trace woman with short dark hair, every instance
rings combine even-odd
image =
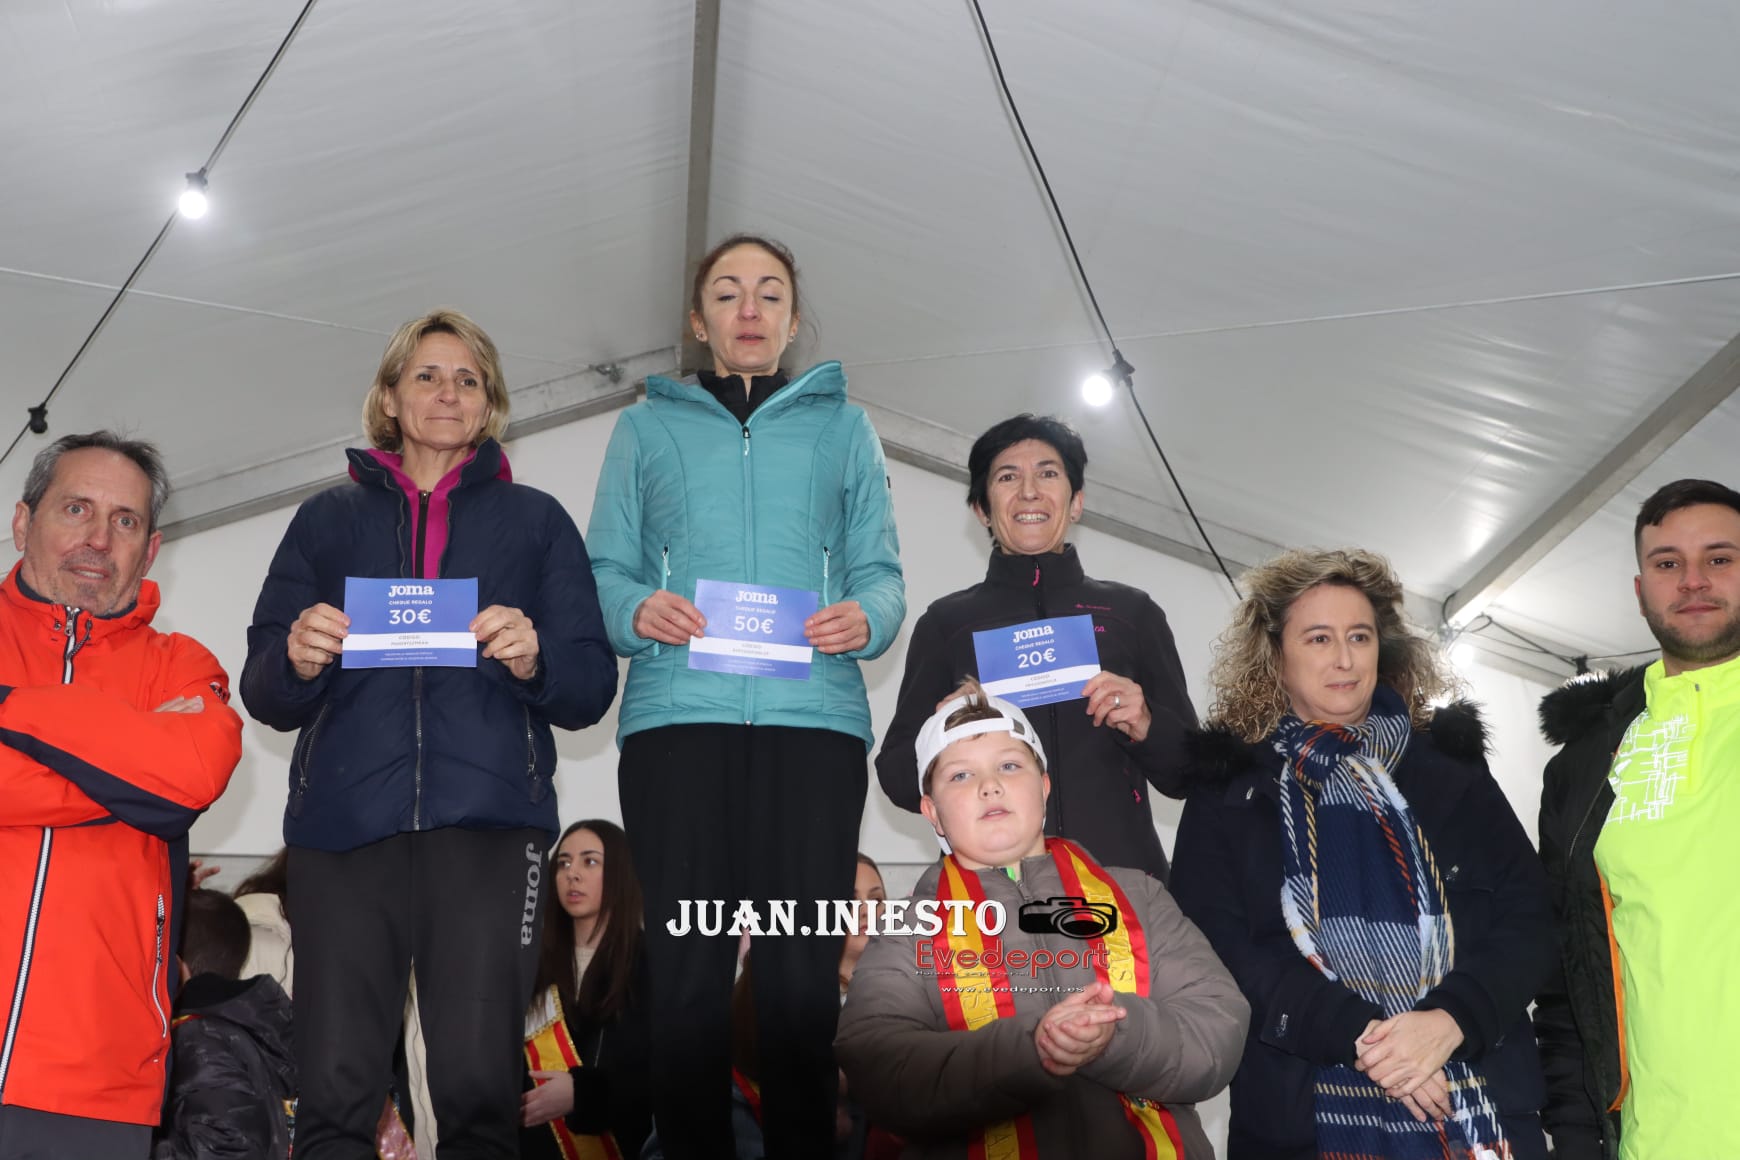
[[[884,791],[894,803],[915,813],[920,806],[913,744],[924,721],[970,677],[989,679],[981,670],[973,633],[1059,617],[1091,615],[1100,672],[1085,681],[1076,697],[1027,710],[1045,746],[1065,773],[1052,789],[1046,832],[1084,845],[1103,865],[1141,869],[1164,881],[1168,864],[1150,813],[1150,787],[1170,796],[1180,794],[1181,737],[1196,721],[1166,614],[1146,592],[1128,585],[1088,577],[1068,536],[1083,512],[1086,453],[1078,434],[1058,419],[1022,414],[996,424],[978,438],[969,455],[968,505],[990,532],[993,547],[984,581],[936,600],[914,624],[894,718],[884,733],[876,767]]]

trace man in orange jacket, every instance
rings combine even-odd
[[[37,456],[15,511],[12,531],[22,558],[0,585],[0,1003],[0,1157],[145,1157],[162,1102],[169,1024],[174,909],[180,886],[171,849],[184,858],[188,827],[225,787],[240,756],[240,719],[228,705],[228,678],[212,654],[192,639],[151,628],[160,593],[145,577],[160,545],[157,523],[167,491],[167,475],[153,446],[101,432],[63,437]]]

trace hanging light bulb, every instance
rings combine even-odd
[[[1452,665],[1458,672],[1465,674],[1476,661],[1476,649],[1472,641],[1464,635],[1458,638],[1449,650],[1449,658]]]
[[[1114,358],[1112,365],[1104,370],[1089,375],[1082,384],[1083,399],[1092,406],[1103,406],[1109,403],[1113,397],[1115,385],[1119,383],[1129,386],[1134,369],[1114,346],[1113,352]]]
[[[204,169],[186,175],[188,185],[178,200],[178,210],[183,217],[197,220],[205,215],[209,207],[209,200],[206,193],[207,183]]]

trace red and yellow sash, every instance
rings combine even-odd
[[[558,989],[554,985],[548,989],[546,1004],[541,1014],[550,1019],[525,1038],[525,1054],[530,1070],[563,1071],[582,1066],[580,1056],[568,1033]],[[562,1116],[548,1123],[564,1160],[622,1160],[620,1152],[612,1136],[579,1135],[569,1130]]]
[[[734,1066],[731,1073],[733,1082],[745,1100],[757,1125],[761,1125],[761,1096],[758,1082],[750,1078]]]
[[[1141,920],[1117,882],[1079,847],[1064,839],[1048,838],[1046,845],[1068,894],[1116,907],[1120,918],[1115,929],[1100,936],[1079,940],[1084,958],[1115,991],[1146,997],[1149,993],[1149,953]],[[951,921],[933,938],[933,960],[937,965],[936,980],[951,1029],[973,1031],[999,1018],[1012,1017],[1016,1009],[999,937],[982,933],[974,922],[967,921],[962,935],[953,935]],[[1125,1116],[1144,1144],[1145,1156],[1153,1160],[1184,1160],[1182,1141],[1174,1118],[1163,1106],[1148,1100],[1120,1094]],[[1030,1115],[1007,1122],[989,1125],[971,1142],[971,1160],[1034,1160],[1039,1154]],[[944,858],[937,890],[938,902],[970,901],[975,907],[986,900],[978,875],[961,867],[952,853]],[[961,952],[973,952],[966,967],[961,965]],[[993,966],[985,966],[986,955],[994,952]]]

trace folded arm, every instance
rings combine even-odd
[[[21,788],[20,802],[37,811],[38,820],[23,824],[74,824],[107,815],[164,839],[179,837],[223,791],[241,755],[241,721],[228,704],[228,680],[214,657],[190,639],[177,638],[168,681],[160,691],[160,704],[182,698],[199,698],[200,712],[159,712],[134,706],[109,693],[78,684],[0,688],[0,743],[7,751],[0,773],[9,790],[5,816],[12,817],[11,787]],[[92,805],[87,808],[74,793],[55,790],[43,780],[44,775],[62,778]]]

